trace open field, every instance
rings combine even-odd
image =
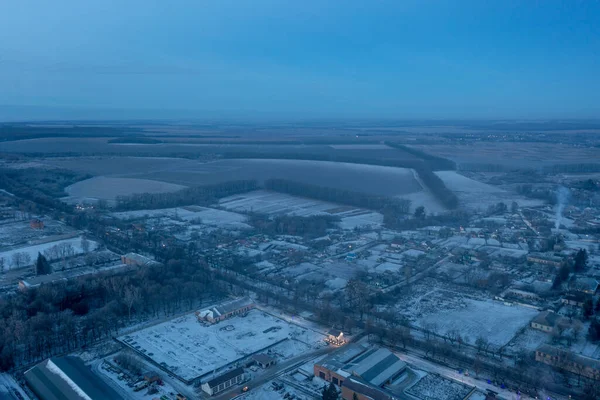
[[[241,212],[254,212],[273,216],[278,215],[294,215],[306,217],[309,216],[327,214],[340,217],[340,224],[343,229],[352,229],[357,226],[367,226],[365,225],[377,226],[383,224],[383,216],[376,212],[348,206],[341,206],[337,204],[316,200],[308,199],[275,192],[261,191],[255,191],[248,193],[227,197],[220,200],[219,205],[229,210]]]
[[[13,255],[16,253],[25,253],[29,255],[30,259],[29,265],[35,262],[39,253],[45,254],[45,251],[55,246],[67,245],[71,245],[73,249],[73,255],[85,253],[81,245],[81,237],[74,238],[48,242],[46,243],[35,245],[16,248],[9,250],[0,253],[0,258],[4,258],[5,262],[4,267],[6,269],[16,268],[13,261]],[[92,251],[97,248],[98,244],[93,241],[88,241],[90,246],[88,251]],[[52,262],[52,259],[48,260]]]
[[[502,346],[508,343],[522,327],[526,326],[538,313],[535,309],[518,306],[508,306],[492,300],[483,301],[464,298],[462,307],[454,309],[446,309],[442,306],[435,312],[422,317],[418,321],[418,325],[422,327],[433,324],[437,327],[440,335],[452,330],[457,330],[463,338],[469,338],[469,343],[473,344],[478,337],[485,337],[491,345]]]
[[[192,380],[220,369],[236,361],[275,345],[285,340],[297,340],[313,347],[323,340],[323,336],[315,332],[287,322],[258,310],[252,310],[245,316],[233,317],[214,325],[206,326],[198,322],[195,315],[191,314],[118,338],[118,340],[167,369],[184,380]],[[302,345],[298,349],[305,349]]]
[[[286,179],[305,183],[379,195],[395,196],[420,191],[421,187],[414,178],[410,169],[324,161],[249,159],[234,159],[203,163],[198,163],[194,168],[187,168],[176,171],[167,171],[145,174],[140,177],[191,186],[218,183],[224,181],[254,179],[262,182],[268,179]]]
[[[495,205],[500,202],[504,202],[509,207],[514,200],[522,207],[529,207],[542,205],[544,202],[540,200],[526,198],[510,191],[469,178],[454,171],[439,171],[435,172],[449,189],[455,193],[459,199],[459,203],[461,207],[471,210],[485,211],[491,205]]]
[[[144,174],[158,171],[183,169],[198,164],[198,160],[192,160],[181,158],[157,157],[135,157],[71,157],[49,158],[43,159],[39,166],[44,166],[62,168],[76,171],[98,176],[113,176],[115,177],[123,175]]]
[[[67,187],[65,190],[70,196],[64,200],[69,202],[91,200],[113,200],[119,196],[125,196],[138,193],[154,193],[173,192],[184,188],[184,186],[163,182],[144,179],[121,178],[103,177],[96,177],[81,181]]]
[[[348,139],[341,143],[335,138],[320,144],[281,143],[281,136],[273,138],[277,143],[268,143],[262,135],[263,140],[257,140],[255,144],[236,143],[232,140],[218,141],[210,139],[208,141],[190,138],[161,138],[165,142],[160,144],[118,143],[108,143],[112,138],[43,138],[0,142],[0,152],[55,154],[75,153],[98,156],[107,155],[130,156],[170,156],[201,157],[214,154],[233,153],[250,155],[259,153],[267,155],[292,154],[304,155],[339,156],[358,158],[367,158],[383,160],[417,160],[415,156],[397,149],[393,149],[383,145],[356,140],[356,144],[350,144],[351,147],[331,147],[348,144]]]
[[[600,148],[584,147],[576,147],[566,144],[499,142],[480,142],[463,145],[448,144],[438,145],[418,145],[414,147],[426,152],[450,159],[460,164],[468,163],[505,165],[511,167],[526,167],[533,168],[552,164],[583,163],[597,163],[600,158]]]

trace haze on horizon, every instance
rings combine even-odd
[[[73,0],[54,2],[5,1],[0,6],[0,120],[36,119],[268,117],[293,118],[594,118],[600,109],[600,1],[460,1],[399,1],[313,0],[286,2],[275,0],[233,1],[186,0],[175,3],[147,0],[82,2]]]

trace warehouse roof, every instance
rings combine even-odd
[[[212,388],[216,387],[220,384],[231,380],[232,379],[236,378],[236,377],[244,374],[244,372],[243,368],[239,367],[238,367],[226,373],[216,377],[206,382],[210,388]]]
[[[25,372],[25,380],[34,393],[42,400],[85,400],[117,399],[121,396],[108,386],[92,373],[90,369],[86,366],[80,358],[68,356],[67,357],[53,358],[46,360]]]

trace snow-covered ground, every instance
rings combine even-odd
[[[419,318],[417,322],[419,326],[435,325],[438,333],[443,334],[451,330],[457,330],[463,338],[468,338],[470,343],[474,343],[477,338],[481,336],[487,339],[491,345],[502,346],[506,344],[512,339],[519,329],[526,326],[539,312],[527,307],[515,306],[508,306],[492,300],[482,300],[464,299],[462,306],[455,309],[445,309],[440,306],[436,312]]]
[[[4,269],[11,269],[16,267],[13,258],[14,254],[19,253],[24,253],[28,255],[30,259],[29,263],[26,265],[30,265],[35,262],[39,253],[46,255],[50,262],[53,258],[49,256],[47,250],[48,250],[55,246],[62,246],[66,244],[71,245],[73,249],[73,255],[82,254],[84,251],[81,244],[83,239],[80,236],[75,238],[67,239],[51,242],[30,246],[13,249],[6,251],[0,253],[0,258],[4,258]],[[89,251],[93,251],[98,247],[98,243],[90,240],[88,240],[89,246]],[[25,264],[20,267],[26,266]]]
[[[383,216],[379,213],[354,207],[294,196],[280,193],[264,191],[255,191],[248,193],[227,197],[220,200],[219,205],[229,210],[240,212],[253,212],[270,215],[292,215],[305,217],[310,216],[327,214],[336,216],[341,219],[340,226],[344,229],[353,229],[360,226],[381,226],[383,222]]]
[[[490,205],[494,205],[500,202],[505,202],[508,206],[512,201],[516,201],[521,207],[542,205],[544,201],[533,199],[529,199],[501,188],[478,181],[467,177],[455,171],[439,171],[435,172],[449,189],[455,193],[459,199],[460,206],[469,209],[482,211],[487,209]]]
[[[248,219],[243,215],[237,213],[205,207],[195,206],[188,206],[186,207],[181,207],[151,210],[142,210],[121,212],[111,213],[113,217],[123,220],[132,220],[148,218],[168,218],[177,222],[178,220],[191,221],[199,221],[199,225],[205,225],[219,227],[226,229],[247,229],[251,227],[244,222]]]
[[[65,188],[65,192],[70,196],[64,200],[72,201],[79,198],[86,199],[94,199],[115,200],[116,197],[144,193],[157,193],[174,192],[185,188],[185,186],[153,180],[128,178],[121,178],[100,176],[78,182]]]
[[[309,346],[316,346],[325,337],[313,331],[285,321],[258,310],[252,310],[245,317],[241,316],[231,318],[214,325],[206,326],[198,322],[195,315],[191,314],[127,335],[119,337],[119,340],[186,380],[192,379],[215,371],[249,355],[260,351],[285,340],[297,340]],[[301,352],[307,347],[299,345],[297,350]],[[295,345],[291,341],[288,349],[294,349]]]

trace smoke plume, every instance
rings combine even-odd
[[[559,229],[562,217],[563,211],[569,199],[570,193],[567,188],[561,186],[557,189],[556,194],[557,203],[556,206],[555,229]]]

